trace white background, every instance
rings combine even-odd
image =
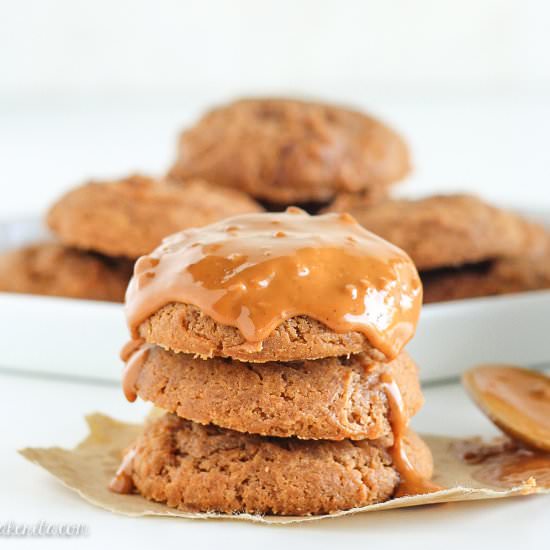
[[[299,94],[355,104],[380,115],[401,130],[412,144],[415,174],[398,190],[402,195],[470,188],[499,203],[550,206],[548,148],[550,121],[550,9],[547,1],[493,0],[293,1],[215,0],[207,1],[163,0],[0,0],[0,217],[7,219],[39,213],[63,190],[89,177],[117,176],[136,169],[161,174],[173,158],[176,133],[212,104],[245,94]]]

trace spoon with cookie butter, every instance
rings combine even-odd
[[[539,486],[550,488],[550,378],[542,373],[512,365],[481,365],[468,370],[464,374],[462,380],[464,386],[474,401],[496,426],[513,439],[492,452],[472,453],[480,456],[474,460],[484,465],[476,473],[475,477],[479,480],[500,486],[512,486],[522,480],[533,478]]]
[[[483,412],[503,431],[515,439],[534,449],[550,452],[550,378],[543,373],[515,366],[501,365],[481,365],[468,370],[463,376],[463,384],[470,395]]]

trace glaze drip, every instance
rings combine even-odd
[[[391,452],[393,465],[400,475],[400,482],[394,496],[398,497],[435,492],[442,489],[421,475],[410,458],[407,451],[405,439],[407,433],[409,420],[399,387],[390,371],[387,371],[382,374],[381,379],[387,396],[389,407],[389,417],[394,440]]]

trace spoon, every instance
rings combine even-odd
[[[515,366],[497,364],[495,365],[480,365],[467,370],[462,377],[462,383],[473,400],[495,425],[513,438],[532,448],[550,453],[550,378],[542,373]]]

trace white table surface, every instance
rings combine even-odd
[[[98,410],[120,419],[138,421],[148,409],[144,403],[128,404],[117,385],[95,385],[0,373],[2,396],[0,403],[1,432],[0,445],[0,522],[34,523],[42,520],[52,523],[85,523],[89,530],[89,536],[62,541],[58,539],[18,540],[17,547],[57,548],[64,544],[76,547],[102,548],[122,544],[132,549],[151,548],[163,544],[189,548],[220,547],[224,549],[261,547],[265,550],[286,544],[309,548],[363,548],[381,546],[385,548],[472,548],[498,541],[500,549],[515,548],[543,548],[550,536],[550,497],[536,496],[488,502],[448,504],[415,509],[389,511],[284,527],[258,525],[232,521],[205,521],[158,518],[128,518],[95,508],[56,481],[46,472],[27,462],[15,450],[25,446],[72,446],[86,434],[83,415]],[[420,431],[458,435],[494,434],[495,430],[470,402],[458,384],[426,389],[426,406],[415,419],[414,426]],[[0,538],[0,548],[16,542]]]

